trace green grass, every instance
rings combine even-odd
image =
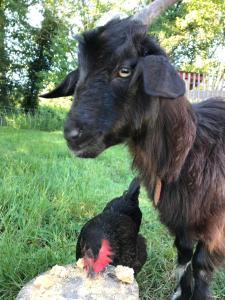
[[[43,106],[39,106],[38,110],[35,110],[35,115],[31,112],[25,113],[23,109],[17,108],[0,108],[0,127],[1,125],[17,129],[33,129],[38,130],[49,131],[62,130],[66,114],[66,108],[61,107],[45,106],[41,105]]]
[[[90,218],[101,211],[107,201],[123,192],[127,187],[133,176],[130,166],[131,162],[126,148],[120,146],[109,149],[94,160],[74,158],[67,148],[60,132],[43,132],[32,130],[25,130],[0,127],[0,280],[0,299],[9,300],[13,299],[25,282],[56,264],[67,264],[75,261],[75,251],[76,237],[83,224]],[[142,190],[140,203],[143,213],[142,232],[148,241],[148,260],[138,277],[140,287],[141,299],[164,300],[171,294],[175,284],[174,272],[175,266],[175,251],[172,246],[173,242],[166,229],[159,223],[156,212],[148,201],[144,191]],[[214,294],[221,300],[225,299],[225,273],[219,272],[213,285]]]

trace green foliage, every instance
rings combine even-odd
[[[5,72],[5,81],[1,82],[6,86],[4,87],[8,93],[9,101],[8,101],[11,106],[17,103],[21,103],[23,99],[24,95],[24,88],[26,85],[28,79],[27,68],[28,62],[30,61],[33,54],[33,50],[32,37],[35,33],[35,29],[29,23],[27,16],[29,11],[29,7],[39,2],[36,0],[23,0],[19,1],[11,0],[3,0],[3,5],[1,9],[4,14],[6,20],[5,25],[4,50],[7,54],[8,59],[10,63],[9,63]]]
[[[141,0],[126,1],[120,0],[55,0],[1,0],[0,5],[0,55],[1,59],[0,70],[0,106],[15,106],[22,105],[28,110],[37,108],[39,103],[38,94],[42,91],[56,84],[70,71],[77,66],[77,43],[74,36],[84,30],[90,29],[97,25],[102,16],[109,15],[111,11],[131,14],[149,1]],[[190,71],[207,71],[212,67],[218,66],[218,61],[214,57],[214,53],[218,46],[224,46],[225,4],[224,0],[183,0],[166,11],[150,28],[150,32],[158,38],[161,44],[167,51],[178,68]],[[28,16],[33,9],[44,19],[39,25],[34,25]]]
[[[57,35],[58,30],[60,27],[61,20],[49,9],[45,9],[43,14],[43,18],[41,29],[37,31],[35,35],[33,36],[34,40],[34,47],[32,59],[28,64],[28,78],[24,92],[24,99],[22,105],[27,112],[31,109],[37,109],[38,105],[38,96],[40,88],[40,83],[42,79],[39,72],[48,71],[51,66],[54,53],[54,49],[52,49],[52,45],[54,36]]]
[[[8,87],[6,78],[7,70],[9,66],[9,60],[5,45],[6,31],[6,18],[3,7],[4,7],[4,2],[2,1],[0,8],[0,55],[1,59],[0,68],[0,104],[7,106],[9,105],[8,92]]]
[[[215,65],[216,62],[213,55],[218,46],[225,46],[225,2],[221,0],[183,0],[166,11],[154,24],[150,29],[151,32],[159,38],[161,44],[166,50],[179,68],[189,71],[208,71],[210,67]]]
[[[69,36],[69,28],[71,27],[65,19],[64,21],[64,15],[60,16],[60,11],[56,14],[57,1],[33,0],[24,0],[20,1],[8,0],[4,0],[0,8],[0,23],[1,29],[0,42],[0,57],[4,59],[0,67],[0,95],[4,95],[0,97],[0,106],[4,106],[20,104],[28,110],[37,108],[38,104],[38,99],[37,97],[42,86],[42,84],[53,64],[52,59],[54,55],[54,71],[59,70],[59,64],[62,69],[64,61],[64,68],[68,70],[68,54],[75,42],[68,42]],[[29,12],[32,7],[41,12],[43,17],[40,27],[32,26],[29,17]],[[55,80],[59,79],[55,75]]]
[[[0,169],[0,267],[0,300],[13,300],[21,287],[32,278],[56,264],[67,264],[75,261],[75,249],[76,239],[83,224],[90,218],[101,211],[107,201],[120,194],[125,190],[134,175],[130,170],[131,160],[126,148],[119,146],[111,148],[95,159],[77,159],[68,150],[65,142],[60,132],[47,133],[33,130],[18,130],[0,127],[1,152]],[[166,300],[172,292],[175,286],[175,251],[172,246],[173,242],[165,228],[160,224],[156,212],[147,198],[146,193],[142,189],[140,204],[143,214],[142,233],[146,237],[148,245],[148,260],[137,279],[139,283],[141,300]],[[225,300],[225,291],[224,287],[225,273],[219,272],[213,285],[216,299]]]
[[[0,109],[0,126],[6,126],[17,129],[36,129],[44,131],[48,131],[63,130],[64,121],[66,116],[66,111],[64,108],[47,106],[40,106],[38,110],[34,111],[33,108],[31,111],[27,111],[20,109],[14,108],[10,108]]]

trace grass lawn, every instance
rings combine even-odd
[[[67,148],[60,132],[44,132],[0,127],[0,299],[9,300],[13,299],[25,282],[56,264],[67,264],[75,261],[75,250],[76,238],[82,225],[90,218],[101,211],[106,202],[119,195],[127,188],[130,181],[134,175],[130,168],[131,161],[126,148],[121,146],[108,149],[95,160],[74,158]],[[141,299],[164,300],[171,294],[175,284],[174,272],[175,266],[175,251],[172,246],[173,242],[166,229],[158,222],[157,215],[142,189],[140,205],[143,213],[142,232],[148,241],[148,260],[138,278],[140,287]],[[225,300],[225,273],[219,272],[213,285],[215,299]]]

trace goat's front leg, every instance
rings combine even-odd
[[[210,283],[214,268],[213,265],[213,254],[209,254],[209,253],[206,248],[202,242],[198,242],[193,258],[193,263],[192,261],[193,269],[193,273],[195,282],[192,300],[207,300],[211,299],[209,289],[209,283]]]
[[[193,278],[192,273],[191,262],[193,254],[193,242],[188,238],[186,233],[182,231],[182,234],[177,235],[174,243],[177,249],[177,269],[178,285],[171,299],[172,300],[188,300],[191,298],[192,294]]]

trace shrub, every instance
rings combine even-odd
[[[44,131],[48,131],[61,130],[63,127],[64,121],[66,114],[66,110],[62,108],[56,107],[45,106],[41,106],[38,110],[26,113],[23,109],[19,108],[7,108],[9,107],[0,108],[0,126],[6,126],[19,129],[35,129]]]

